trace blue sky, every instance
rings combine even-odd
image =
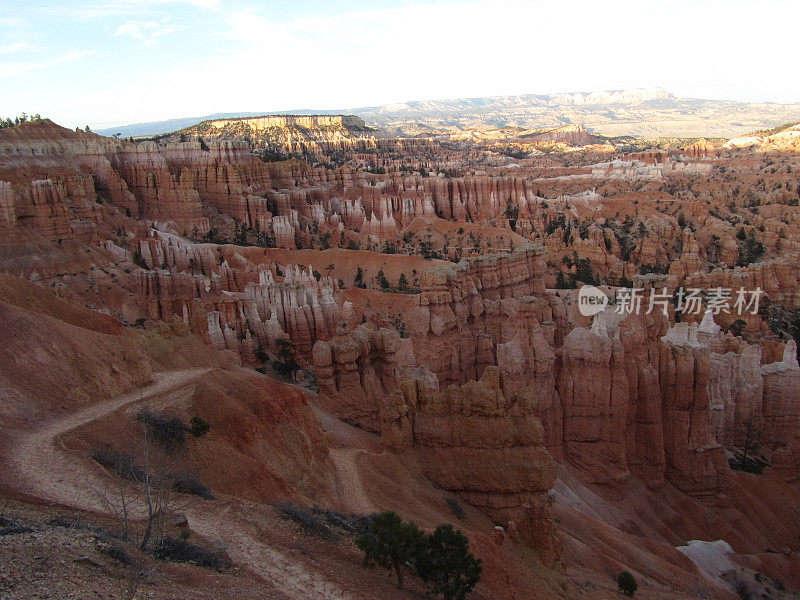
[[[69,5],[41,0],[4,0],[0,14],[0,116],[37,112],[69,127],[87,124],[97,127],[223,112],[346,108],[426,99],[661,86],[681,96],[758,101],[800,102],[800,83],[795,76],[800,55],[790,26],[800,21],[800,3],[793,0],[664,2],[573,0],[484,0],[433,2],[389,1],[321,2],[248,2],[241,0],[114,0],[107,2],[76,0]]]

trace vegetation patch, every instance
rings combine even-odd
[[[276,507],[282,515],[298,524],[307,532],[326,541],[334,541],[338,539],[337,535],[326,523],[324,518],[308,509],[303,508],[291,502],[276,505]]]
[[[200,546],[178,538],[165,536],[154,553],[157,558],[174,562],[188,562],[202,567],[220,570],[232,567],[232,561],[224,552]]]
[[[430,534],[423,533],[414,522],[405,522],[394,512],[388,511],[371,517],[369,529],[356,540],[357,545],[364,553],[364,565],[368,567],[378,566],[394,570],[400,590],[404,588],[404,572],[408,571],[424,583],[430,594],[440,596],[446,600],[463,600],[479,582],[483,564],[471,554],[467,537],[451,525],[440,525]]]

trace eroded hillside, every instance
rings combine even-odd
[[[337,146],[342,166],[266,156],[259,142],[222,127],[217,139],[133,142],[66,130],[46,120],[0,130],[0,293],[5,339],[1,367],[4,488],[18,504],[41,500],[85,511],[86,519],[107,511],[92,492],[109,481],[94,455],[137,445],[136,415],[142,407],[210,424],[207,436],[189,440],[180,461],[217,499],[189,498],[182,510],[188,532],[225,548],[235,568],[214,576],[215,591],[242,586],[243,597],[420,597],[421,590],[396,591],[381,572],[362,571],[352,535],[340,526],[321,543],[270,503],[291,502],[347,515],[392,509],[430,529],[446,521],[463,528],[486,568],[476,598],[615,598],[614,573],[631,571],[644,598],[731,597],[738,577],[780,596],[800,587],[797,521],[800,407],[800,367],[797,362],[800,166],[792,132],[763,133],[754,144],[682,140],[644,149],[591,136],[581,128],[397,144],[389,151]],[[688,540],[729,543],[732,574],[712,572]],[[613,302],[591,318],[579,311],[577,287],[599,285]],[[36,548],[41,517],[20,514],[30,530],[14,543]],[[763,292],[761,306],[739,311],[733,303],[738,290]],[[618,311],[629,288],[639,289],[642,310]],[[673,300],[681,289],[701,290],[693,310]],[[725,311],[712,303],[713,289],[732,291]],[[179,586],[189,574],[156,569]],[[159,598],[164,578],[143,583]]]

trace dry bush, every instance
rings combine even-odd
[[[338,537],[334,531],[330,529],[323,519],[316,515],[311,511],[307,509],[290,502],[276,505],[277,509],[286,517],[297,523],[307,532],[328,541],[334,541]]]
[[[459,520],[463,520],[465,517],[465,513],[463,508],[457,500],[449,497],[444,499],[454,516],[456,516]]]
[[[755,591],[752,581],[748,578],[740,577],[738,575],[734,581],[734,592],[743,600],[750,600],[754,597]]]
[[[169,417],[157,412],[146,409],[141,409],[136,416],[136,420],[142,427],[147,429],[153,442],[170,454],[183,447],[186,441],[187,425],[178,417]]]
[[[197,545],[181,539],[167,536],[163,538],[155,553],[157,557],[163,560],[168,560],[176,562],[189,562],[205,568],[220,569],[225,569],[232,566],[232,561],[224,552]]]

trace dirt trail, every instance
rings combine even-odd
[[[366,451],[358,449],[330,449],[330,454],[336,467],[339,478],[339,484],[342,491],[342,500],[346,503],[348,511],[357,513],[368,514],[378,512],[377,508],[369,499],[363,484],[361,473],[355,458]]]
[[[350,425],[340,420],[319,405],[312,396],[310,403],[312,409],[323,427],[329,447],[338,447],[348,449],[359,448],[375,454],[380,454],[382,450],[380,436],[362,429]]]
[[[185,396],[189,385],[201,375],[206,373],[211,369],[201,368],[154,373],[152,382],[106,402],[97,403],[77,412],[46,423],[33,432],[21,435],[12,440],[11,447],[3,461],[3,478],[9,487],[23,493],[86,510],[102,510],[94,491],[102,484],[96,474],[88,470],[82,462],[66,455],[59,438],[85,424],[103,418],[116,411],[131,404],[145,401],[160,395],[171,403],[177,401],[176,395]]]
[[[256,528],[228,506],[220,503],[206,503],[204,509],[185,511],[193,530],[208,538],[220,541],[234,560],[238,562],[248,564],[253,572],[260,576],[275,588],[290,598],[337,600],[353,600],[352,596],[335,583],[328,581],[325,577],[272,547],[267,546],[252,535]]]
[[[15,436],[6,455],[0,461],[3,480],[12,489],[48,501],[91,511],[103,512],[103,507],[96,491],[104,488],[100,470],[92,471],[85,463],[65,451],[60,438],[74,429],[107,416],[129,405],[155,400],[159,408],[177,403],[190,397],[195,380],[212,370],[208,367],[155,373],[151,383],[105,402],[95,404],[82,410],[44,424],[35,431]],[[351,600],[351,596],[333,582],[252,536],[252,526],[234,516],[226,502],[192,502],[183,509],[191,526],[204,537],[222,541],[234,559],[248,564],[249,568],[290,598],[304,598],[316,600]]]
[[[362,474],[357,462],[357,457],[362,454],[379,454],[383,451],[379,436],[352,426],[338,419],[312,399],[311,407],[323,426],[331,457],[336,467],[338,477],[339,495],[346,511],[367,514],[378,512],[377,508],[370,500],[363,483]]]

